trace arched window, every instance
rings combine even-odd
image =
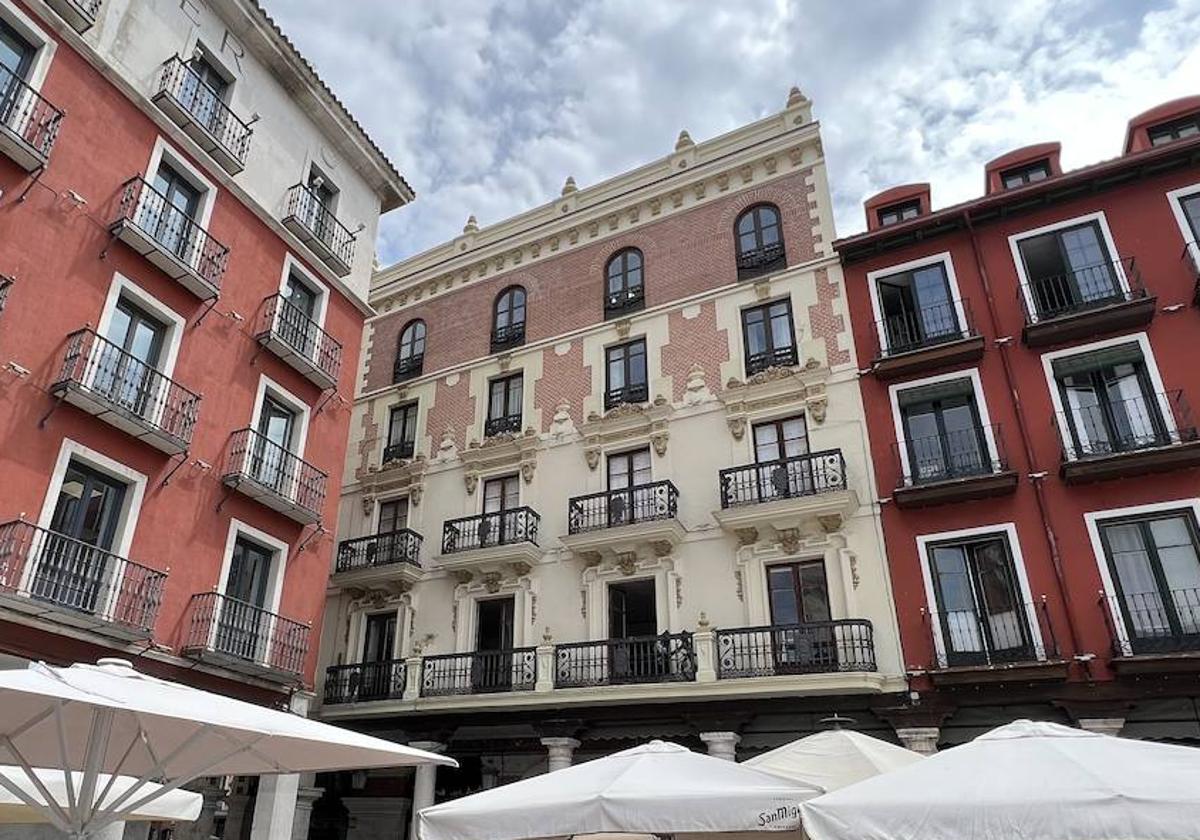
[[[393,381],[398,382],[411,378],[420,374],[422,370],[426,336],[426,327],[423,321],[418,319],[411,321],[405,326],[400,335],[394,369]]]
[[[786,267],[786,258],[779,211],[774,205],[760,204],[747,209],[739,216],[735,225],[737,256],[738,279],[743,280],[763,275]]]
[[[609,261],[606,267],[605,317],[616,317],[626,313],[642,309],[644,305],[643,264],[643,255],[637,248],[627,248],[616,253]]]
[[[491,343],[493,352],[523,344],[525,339],[526,295],[525,290],[517,285],[505,289],[496,297]]]

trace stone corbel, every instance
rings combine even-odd
[[[637,556],[635,552],[622,552],[617,555],[615,567],[625,576],[629,576],[635,573],[636,569]]]
[[[530,460],[521,462],[520,471],[525,483],[530,484],[533,479],[536,465],[534,461]]]
[[[411,486],[409,493],[410,501],[413,506],[419,506],[420,504],[423,492],[423,483],[416,483]]]
[[[529,563],[522,561],[516,561],[507,565],[515,577],[519,578],[528,576],[532,572],[532,567]]]
[[[499,592],[503,581],[502,572],[494,571],[483,573],[481,580],[484,587],[489,594],[495,594]]]
[[[734,439],[739,441],[743,439],[747,424],[746,417],[741,415],[728,416],[727,421],[730,432]]]
[[[601,450],[599,446],[590,445],[585,448],[584,452],[587,464],[590,470],[595,470],[600,462]]]
[[[464,473],[464,478],[465,488],[468,495],[473,495],[478,484],[479,478],[478,472],[474,470],[466,470]]]
[[[664,456],[667,451],[667,446],[669,438],[669,431],[664,428],[651,432],[650,439],[656,453],[660,456]]]
[[[759,536],[757,529],[753,527],[737,528],[735,534],[738,540],[740,547],[747,547],[755,545],[758,542]]]
[[[828,399],[825,385],[820,383],[807,386],[805,398],[806,412],[817,424],[821,424],[825,421]]]
[[[450,571],[450,578],[455,581],[456,584],[461,586],[470,584],[474,577],[472,571],[461,569]]]
[[[777,530],[777,535],[781,546],[786,553],[790,554],[794,554],[798,551],[802,536],[799,528],[785,528]]]
[[[369,494],[363,496],[361,500],[363,515],[366,516],[370,516],[374,510],[375,502],[376,500],[374,496]]]
[[[817,520],[824,534],[831,534],[841,530],[842,526],[842,516],[839,514],[818,515]]]
[[[631,319],[626,318],[613,322],[619,338],[623,340],[629,336],[631,329]]]
[[[666,540],[655,540],[650,543],[654,556],[660,558],[670,556],[672,552],[672,545],[670,541]]]

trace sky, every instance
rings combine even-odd
[[[380,263],[388,265],[456,236],[472,213],[484,227],[557,197],[568,174],[583,188],[669,153],[681,128],[699,142],[780,110],[793,84],[809,95],[821,125],[839,236],[863,230],[862,200],[896,184],[929,181],[936,209],[982,193],[984,162],[1012,149],[1035,142],[1061,141],[1064,169],[1120,155],[1127,119],[1165,100],[1200,92],[1200,0],[990,0],[723,0],[340,0],[264,0],[264,5],[414,187],[418,200],[383,217],[378,248]]]

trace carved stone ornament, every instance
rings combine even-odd
[[[468,570],[459,569],[450,571],[450,578],[458,585],[468,585],[473,579],[473,573]]]
[[[735,590],[739,602],[744,602],[744,580],[742,571],[740,568],[734,570],[735,584]]]
[[[761,301],[769,298],[771,294],[771,286],[769,280],[761,280],[755,283],[754,288],[756,298]]]
[[[744,547],[748,547],[757,543],[759,537],[757,529],[753,527],[739,528],[735,530],[735,534],[739,542],[739,546]]]
[[[650,542],[650,546],[655,556],[660,558],[669,556],[672,551],[672,544],[667,540],[658,540]]]
[[[607,411],[604,416],[605,419],[615,419],[642,414],[646,411],[643,405],[635,403],[622,403]]]
[[[677,576],[674,578],[675,600],[677,609],[681,609],[683,606],[683,595],[682,578]]]
[[[822,530],[826,534],[834,533],[840,530],[842,526],[842,518],[840,514],[830,514],[816,517]]]
[[[482,582],[486,590],[490,595],[499,592],[503,581],[502,574],[496,571],[484,573],[482,578]]]
[[[529,563],[522,561],[517,561],[509,564],[509,568],[515,577],[522,577],[527,576],[532,572],[532,567]]]
[[[664,456],[667,451],[667,446],[669,438],[669,432],[665,429],[651,434],[651,442],[656,453],[660,456]]]
[[[479,474],[473,471],[466,471],[464,474],[464,478],[465,488],[468,495],[472,495],[475,491],[479,480]]]
[[[410,501],[413,506],[419,506],[420,504],[423,492],[423,484],[415,484],[410,488],[409,495]]]
[[[800,528],[786,528],[777,530],[779,542],[784,551],[789,554],[793,554],[798,551],[801,538]]]
[[[734,439],[739,441],[743,439],[746,429],[747,422],[745,416],[730,416],[727,421],[730,432]]]
[[[631,319],[626,318],[613,322],[619,338],[622,339],[628,338],[631,330]]]
[[[817,424],[823,424],[826,417],[827,403],[827,399],[823,397],[819,399],[810,401],[806,403],[807,412]]]
[[[531,483],[533,479],[535,470],[535,462],[531,461],[525,461],[520,466],[520,472],[526,484]]]
[[[364,516],[370,516],[374,510],[375,498],[373,495],[365,495],[361,498],[362,510]]]
[[[585,450],[585,456],[587,464],[590,470],[595,470],[599,463],[601,455],[601,450],[596,447],[587,447]]]
[[[858,569],[858,562],[856,554],[849,554],[849,566],[851,574],[852,588],[856,590],[859,588],[861,581]]]
[[[635,552],[622,552],[617,555],[616,566],[623,576],[633,575],[636,570],[636,563],[637,557]]]
[[[598,567],[601,563],[603,558],[599,551],[583,551],[578,555],[583,562],[586,568],[593,568]]]

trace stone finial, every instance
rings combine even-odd
[[[678,152],[694,146],[695,144],[687,130],[681,130],[674,147],[676,152]]]
[[[798,86],[793,85],[789,92],[786,105],[789,109],[803,103],[806,98],[799,88]]]
[[[479,229],[475,215],[471,214],[463,228],[463,234],[477,233]]]
[[[562,188],[561,195],[564,196],[568,195],[577,191],[577,186],[573,176],[568,176]]]

